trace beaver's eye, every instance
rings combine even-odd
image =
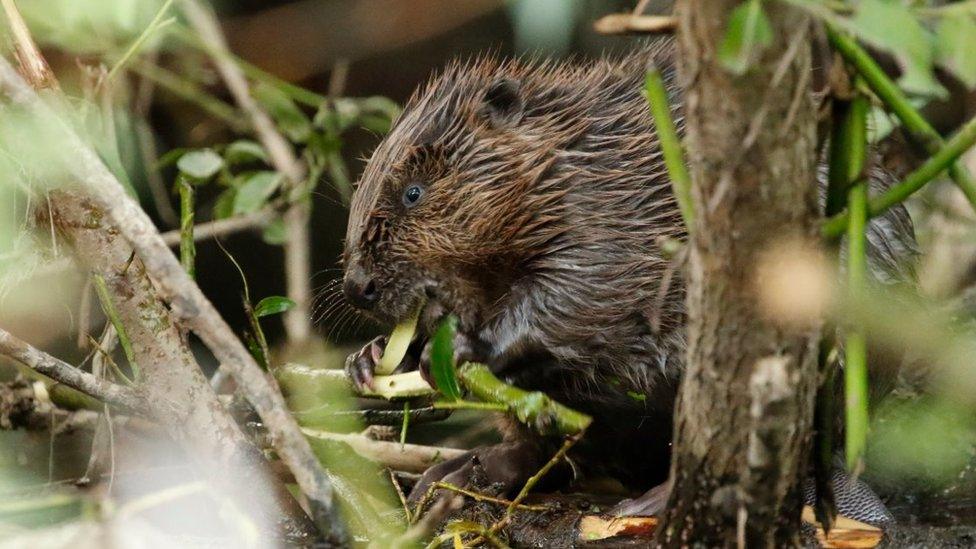
[[[402,200],[404,205],[409,208],[415,206],[421,199],[424,193],[423,187],[415,184],[407,187],[404,192]]]

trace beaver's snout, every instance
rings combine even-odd
[[[348,267],[344,276],[343,291],[346,298],[349,302],[356,307],[367,311],[371,310],[378,300],[379,294],[376,283],[374,278],[361,267],[357,265]]]

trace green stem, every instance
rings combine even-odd
[[[195,259],[196,253],[194,237],[195,207],[195,191],[192,184],[186,177],[180,176],[177,182],[180,200],[180,257],[182,265],[191,278],[195,278]]]
[[[161,28],[165,25],[175,22],[175,18],[164,22],[163,17],[172,5],[174,0],[166,0],[147,27],[136,39],[122,56],[112,67],[108,73],[105,80],[106,83],[110,82],[114,77],[141,48],[148,39],[157,29]]]
[[[466,363],[457,370],[460,379],[472,394],[484,401],[503,404],[523,423],[535,427],[539,432],[566,435],[573,435],[583,431],[593,421],[590,417],[565,406],[551,399],[542,392],[529,392],[504,383],[495,376],[485,364]]]
[[[92,277],[94,287],[99,298],[104,313],[115,329],[121,346],[128,362],[133,375],[133,380],[137,381],[141,379],[140,370],[137,364],[132,345],[118,312],[114,305],[111,295],[108,290],[106,282],[103,276],[95,273]]]
[[[869,201],[868,208],[868,218],[876,217],[891,207],[902,202],[945,170],[976,143],[976,117],[970,120],[931,157],[917,169],[909,174],[905,179]],[[821,228],[821,234],[826,238],[836,238],[843,234],[849,222],[849,212],[843,212],[828,219]]]
[[[865,335],[862,328],[848,325],[846,332],[844,377],[845,375],[846,427],[846,456],[848,468],[853,471],[862,458],[866,444],[868,425],[868,391],[867,352]],[[860,294],[866,283],[866,238],[865,231],[867,220],[867,182],[862,180],[852,187],[848,197],[850,216],[848,231],[848,277],[849,291],[856,295]]]
[[[683,220],[690,234],[695,220],[695,213],[691,193],[692,181],[684,161],[684,157],[680,140],[671,113],[666,89],[661,75],[656,67],[648,70],[645,77],[645,93],[649,104],[666,165]]]
[[[864,49],[859,46],[853,37],[828,26],[828,37],[832,45],[859,74],[877,96],[901,121],[913,141],[931,155],[936,154],[944,145],[942,137],[911,104],[906,96]],[[949,175],[971,203],[976,208],[976,178],[962,165],[954,163],[948,167]]]
[[[409,400],[404,402],[403,416],[403,420],[400,435],[400,439],[401,451],[405,443],[409,425],[410,405]]]
[[[825,213],[830,216],[845,210],[848,192],[852,184],[860,177],[864,167],[867,137],[865,120],[868,106],[866,98],[859,96],[852,101],[837,99],[833,100],[832,127],[829,152],[828,190]]]

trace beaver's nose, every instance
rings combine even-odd
[[[378,298],[378,294],[375,282],[362,268],[356,267],[352,267],[346,271],[344,279],[343,291],[347,299],[352,305],[365,310],[372,308],[375,304]]]

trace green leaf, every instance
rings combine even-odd
[[[282,178],[279,173],[270,171],[260,171],[243,177],[243,183],[238,186],[233,205],[233,215],[252,213],[263,207],[282,182]]]
[[[197,181],[203,181],[210,178],[221,170],[224,165],[223,159],[213,151],[209,149],[189,152],[181,156],[177,162],[177,166],[181,173]]]
[[[225,219],[231,217],[234,213],[234,204],[237,192],[236,188],[229,188],[221,193],[214,204],[212,215],[214,219]]]
[[[265,243],[272,245],[281,245],[285,243],[287,239],[287,235],[283,219],[278,217],[266,226],[262,232],[262,238]]]
[[[296,105],[288,95],[273,86],[261,82],[253,88],[254,97],[268,112],[276,122],[281,130],[292,142],[305,143],[312,132],[312,123],[302,110]]]
[[[269,159],[263,147],[259,144],[250,140],[239,140],[228,145],[224,152],[224,156],[228,164],[234,165],[260,161],[268,164]]]
[[[733,74],[744,74],[758,58],[763,49],[772,42],[773,34],[770,23],[763,9],[761,0],[748,0],[734,9],[730,17],[728,28],[720,46],[718,54],[720,62]]]
[[[902,72],[899,84],[905,91],[920,95],[936,97],[947,97],[947,92],[934,77],[933,68],[934,45],[932,36],[915,17],[908,7],[899,2],[880,0],[861,0],[857,5],[854,16],[850,19],[847,26],[862,40],[894,56]]]
[[[454,359],[454,340],[456,332],[457,320],[454,316],[448,316],[440,325],[431,341],[430,366],[430,373],[436,389],[450,400],[458,400],[462,397]]]
[[[254,315],[258,318],[282,313],[294,307],[296,302],[286,297],[278,296],[271,296],[263,299],[254,307]]]
[[[972,17],[962,13],[944,16],[936,30],[936,62],[954,75],[970,89],[976,87],[976,20]]]

